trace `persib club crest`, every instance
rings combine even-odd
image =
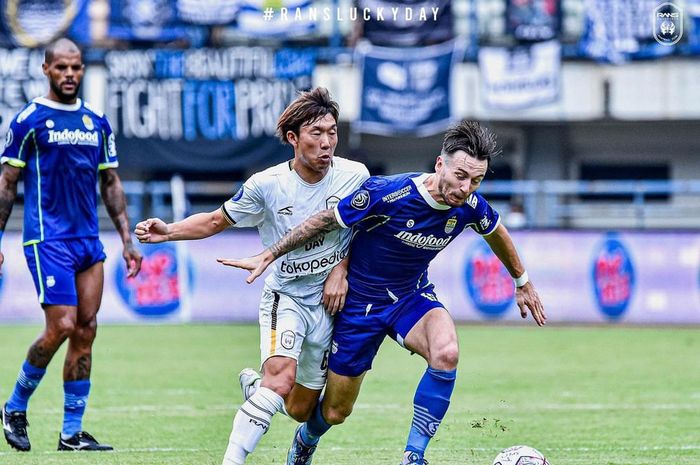
[[[457,220],[454,216],[448,219],[444,229],[445,233],[449,234],[453,232],[457,224]]]
[[[83,115],[82,120],[83,123],[86,128],[86,129],[90,130],[90,131],[94,129],[94,124],[91,118],[87,115]]]
[[[672,3],[665,2],[654,8],[652,21],[654,38],[659,43],[663,45],[673,45],[679,42],[683,34],[683,10]]]

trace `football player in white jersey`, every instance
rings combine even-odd
[[[325,383],[328,353],[332,334],[332,316],[343,306],[347,289],[347,264],[345,259],[350,239],[350,230],[343,230],[320,236],[311,244],[292,251],[276,263],[274,271],[266,280],[260,306],[262,379],[258,388],[253,370],[242,371],[242,386],[246,400],[235,416],[227,450],[223,461],[224,465],[242,465],[269,427],[272,416],[280,410],[298,421],[306,421],[314,408]],[[310,215],[335,206],[339,200],[357,189],[370,175],[363,164],[336,157],[338,107],[324,87],[301,93],[285,110],[279,118],[277,132],[281,140],[294,148],[294,159],[252,175],[234,196],[217,210],[193,215],[181,221],[169,224],[152,217],[137,224],[134,232],[142,243],[200,239],[219,233],[229,227],[257,227],[265,247],[271,246]]]

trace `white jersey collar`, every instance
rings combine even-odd
[[[322,185],[328,181],[332,176],[333,171],[335,163],[331,163],[328,171],[322,179],[315,183],[309,183],[304,180],[299,174],[291,165],[289,162],[289,168],[292,172],[298,182],[305,186],[314,187]]]
[[[449,210],[451,207],[448,205],[438,203],[430,194],[424,184],[424,181],[431,175],[427,173],[422,174],[412,179],[417,188],[419,193],[428,204],[433,208],[437,210]]]
[[[74,104],[64,104],[59,102],[53,101],[45,97],[38,97],[33,100],[33,102],[58,110],[71,111],[76,111],[80,109],[82,105],[82,101],[79,97]]]

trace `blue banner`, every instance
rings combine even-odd
[[[290,156],[289,150],[282,147],[275,136],[277,120],[284,109],[295,97],[298,90],[310,88],[316,54],[314,49],[273,49],[262,47],[232,47],[221,49],[158,50],[113,51],[106,54],[105,61],[108,70],[107,113],[117,136],[121,164],[142,166],[146,169],[200,171],[216,169],[243,169],[252,164],[280,161]]]
[[[187,33],[186,29],[179,19],[175,0],[110,0],[110,20],[108,34],[111,38],[129,41],[152,41],[167,42],[187,38]]]
[[[80,44],[89,45],[91,41],[87,0],[33,0],[28,1],[12,0],[0,0],[0,4],[2,11],[0,22],[0,46],[7,47],[13,46],[34,48],[43,46],[59,36],[68,36]]]
[[[462,59],[463,49],[461,42],[451,41],[440,45],[418,48],[388,48],[372,46],[365,41],[356,48],[356,61],[362,69],[362,96],[360,118],[353,123],[353,129],[362,132],[383,135],[410,134],[418,137],[437,133],[445,129],[452,119],[450,91],[451,75],[454,64]]]
[[[537,41],[554,39],[558,37],[560,30],[561,19],[560,2],[557,0],[507,0],[506,7],[506,31],[517,40],[522,41]]]

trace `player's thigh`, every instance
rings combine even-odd
[[[78,296],[78,322],[81,324],[87,324],[94,320],[100,307],[103,292],[104,278],[104,269],[103,262],[98,262],[76,275],[76,285]]]
[[[366,372],[356,376],[347,376],[336,373],[331,369],[329,369],[327,383],[322,406],[324,417],[332,424],[336,423],[339,419],[343,419],[351,414],[354,405],[358,397],[362,383]]]
[[[317,390],[311,389],[296,382],[289,395],[285,400],[285,406],[288,413],[291,417],[300,422],[306,421],[310,416],[317,403],[321,393],[321,390]]]
[[[297,383],[311,390],[322,390],[326,382],[326,377],[333,327],[333,317],[327,314],[321,305],[313,305],[299,310],[306,323],[307,331],[298,360],[296,379]]]
[[[404,346],[411,351],[417,353],[426,359],[431,364],[436,362],[436,358],[443,356],[446,351],[456,351],[458,342],[455,325],[452,318],[444,307],[435,307],[426,312],[409,331],[404,340]]]
[[[273,357],[282,357],[294,360],[294,367],[299,359],[307,329],[305,320],[298,310],[299,306],[296,301],[288,296],[272,291],[266,287],[261,298],[259,318],[260,328],[260,341],[261,363],[265,364],[267,360]]]
[[[360,303],[346,303],[345,308],[335,318],[333,335],[329,360],[329,369],[337,374],[352,378],[357,377],[371,369],[373,361],[387,333],[387,325],[385,308],[381,306],[373,306]]]
[[[104,282],[104,267],[103,263],[106,257],[102,243],[96,238],[74,240],[70,244],[74,256],[79,258],[79,269],[76,275],[76,286],[78,297],[78,323],[82,325],[94,323],[95,318],[101,304]]]
[[[78,301],[75,277],[78,265],[76,259],[66,241],[47,241],[24,246],[25,259],[33,279],[39,302],[43,307],[50,306],[77,306]]]

